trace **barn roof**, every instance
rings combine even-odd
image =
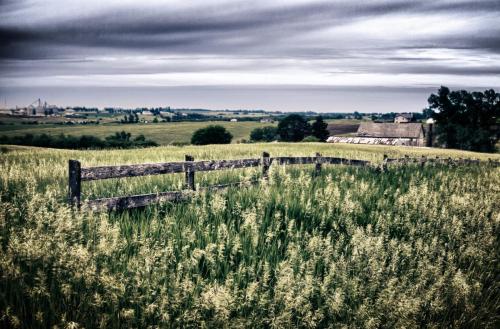
[[[422,124],[418,123],[407,123],[403,124],[397,123],[383,123],[363,122],[358,129],[357,134],[360,137],[367,137],[390,138],[419,138],[423,132],[422,128]]]

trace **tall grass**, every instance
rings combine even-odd
[[[161,148],[136,151],[79,152],[17,148],[1,155],[0,192],[0,325],[18,327],[237,327],[456,327],[496,328],[499,322],[498,311],[500,306],[498,257],[500,229],[500,169],[484,166],[444,167],[391,167],[383,175],[368,168],[325,166],[320,177],[312,178],[312,166],[290,167],[271,166],[270,180],[254,187],[231,189],[223,193],[199,194],[192,201],[179,204],[163,204],[140,210],[109,213],[74,212],[64,204],[67,158],[82,158],[84,166],[108,163],[134,163],[179,160],[185,152],[193,154],[196,159],[239,158],[258,155],[264,148],[274,155],[322,153],[376,161],[381,159],[382,148],[330,147],[318,144],[276,145],[269,144],[185,149]],[[182,177],[172,175],[84,184],[85,197],[174,189],[182,185]],[[207,173],[199,184],[208,184],[220,180],[235,181],[258,175],[258,170]]]

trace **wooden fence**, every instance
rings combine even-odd
[[[294,165],[315,164],[315,174],[319,174],[322,164],[341,164],[355,166],[366,166],[371,165],[371,161],[349,159],[334,157],[323,157],[318,152],[315,156],[307,157],[270,157],[269,153],[263,152],[262,157],[246,159],[194,161],[193,156],[185,155],[185,161],[131,165],[106,166],[82,168],[80,162],[76,160],[69,160],[69,203],[79,208],[82,204],[81,200],[82,182],[87,181],[117,178],[178,173],[185,173],[185,183],[186,189],[181,191],[170,191],[151,194],[147,194],[96,199],[86,201],[84,205],[94,210],[117,210],[140,207],[157,202],[170,201],[174,202],[188,199],[196,189],[195,180],[195,173],[199,172],[229,169],[247,168],[261,166],[263,180],[267,179],[269,167],[272,163],[283,165]],[[217,190],[244,184],[244,182],[231,183],[233,184],[214,185],[202,188],[204,190]]]
[[[175,162],[93,167],[82,168],[80,162],[76,160],[69,160],[69,204],[81,208],[81,198],[82,182],[87,181],[129,177],[178,173],[185,173],[185,189],[180,191],[171,191],[147,194],[96,199],[86,201],[85,206],[95,210],[119,210],[146,206],[148,204],[166,201],[177,202],[190,198],[196,189],[195,180],[195,173],[198,172],[255,167],[262,167],[262,179],[267,179],[269,167],[272,163],[283,165],[296,165],[315,164],[314,174],[319,175],[323,164],[338,164],[356,166],[370,166],[384,171],[388,165],[397,164],[419,164],[423,166],[427,163],[451,165],[481,164],[478,159],[429,158],[424,156],[417,158],[406,156],[402,158],[389,158],[384,154],[382,165],[378,166],[369,161],[331,157],[325,157],[318,153],[314,156],[308,157],[270,157],[269,153],[263,152],[262,157],[246,159],[194,161],[193,156],[185,155],[185,161]],[[243,182],[215,185],[202,188],[202,190],[218,190],[234,186],[240,186],[247,183]],[[490,160],[486,163],[492,166],[500,166],[500,162]],[[259,181],[252,181],[251,184]]]

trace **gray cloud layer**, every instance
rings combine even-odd
[[[459,1],[446,0],[424,1],[258,1],[254,2],[232,1],[200,2],[195,4],[173,1],[168,4],[158,1],[109,1],[64,2],[52,1],[4,1],[0,6],[0,82],[0,86],[42,86],[46,80],[48,85],[120,86],[147,85],[161,86],[212,85],[275,85],[286,84],[328,86],[357,85],[399,87],[426,87],[453,82],[458,86],[479,87],[499,87],[500,64],[500,1]]]
[[[29,1],[24,7],[22,2],[8,2],[1,7],[4,24],[0,23],[0,40],[3,44],[1,56],[9,58],[36,58],[59,57],[61,53],[57,46],[74,46],[96,48],[136,49],[146,51],[164,51],[178,53],[190,52],[199,53],[227,53],[254,52],[259,53],[259,49],[266,48],[270,54],[282,55],[282,49],[265,47],[266,42],[280,42],[280,37],[346,24],[376,16],[401,15],[457,14],[473,17],[483,14],[494,14],[500,18],[500,1],[412,1],[324,2],[306,3],[289,6],[260,7],[250,8],[238,5],[201,5],[197,8],[177,9],[173,6],[161,6],[154,8],[147,6],[140,8],[117,6],[79,17],[76,11],[67,16],[63,13],[49,17],[50,21],[32,21],[37,13],[37,6],[29,7]],[[445,36],[441,38],[425,38],[401,46],[412,47],[476,48],[483,48],[498,52],[500,48],[500,28],[491,26],[486,21],[480,36],[473,31],[457,31],[457,35]],[[36,51],[36,47],[43,47],[43,52]]]

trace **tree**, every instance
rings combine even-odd
[[[287,116],[280,121],[278,125],[278,133],[281,140],[286,141],[297,142],[302,140],[306,136],[310,135],[311,127],[307,121],[303,116],[296,114],[292,114]]]
[[[429,108],[425,110],[436,122],[436,127],[435,131],[438,141],[446,147],[485,152],[491,152],[495,150],[495,145],[500,137],[500,133],[498,126],[500,123],[500,95],[491,89],[483,92],[451,91],[446,87],[442,86],[438,91],[437,95],[433,94],[428,98]]]
[[[318,139],[320,141],[324,142],[329,136],[330,135],[328,129],[327,130],[328,125],[323,119],[321,116],[317,116],[315,121],[312,125],[312,135]]]
[[[278,131],[276,127],[270,126],[260,128],[256,128],[251,131],[250,138],[253,141],[263,141],[268,142],[273,141],[278,139]]]
[[[191,144],[197,145],[218,144],[230,144],[233,136],[222,126],[218,125],[211,125],[204,128],[199,129],[194,132],[191,139]]]

